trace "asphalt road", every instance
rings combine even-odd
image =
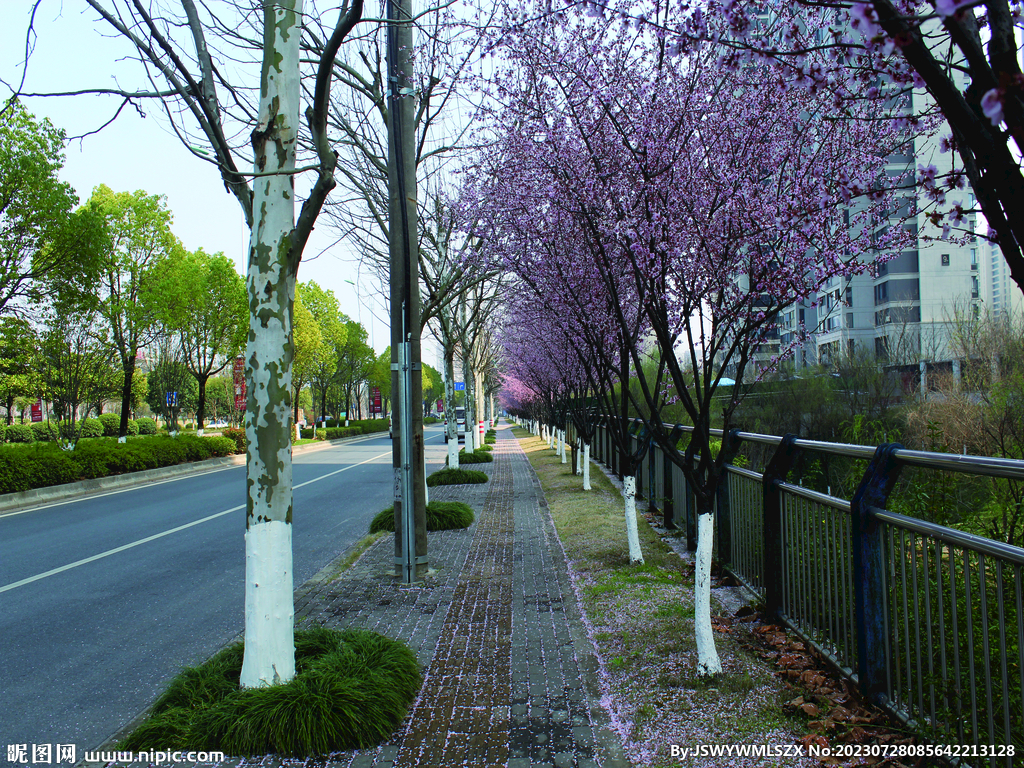
[[[147,707],[181,666],[199,663],[243,631],[244,583],[245,467],[234,467],[0,516],[0,756],[6,757],[7,744],[76,744],[79,760],[84,750],[93,750]],[[294,457],[293,578],[296,588],[366,534],[371,517],[390,504],[392,495],[391,440],[386,436],[371,436]],[[442,430],[435,425],[426,431],[428,473],[444,460]]]

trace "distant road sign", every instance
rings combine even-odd
[[[465,389],[465,383],[463,382],[455,382],[454,389],[456,391],[464,391]]]
[[[178,394],[177,392],[166,392],[166,403],[167,407],[173,407],[177,406]]]

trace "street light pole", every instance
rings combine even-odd
[[[390,290],[391,306],[392,391],[400,394],[393,406],[393,425],[397,426],[398,438],[393,443],[395,538],[395,573],[406,583],[414,582],[427,571],[427,550],[423,437],[421,354],[420,345],[420,302],[418,282],[418,239],[415,140],[413,117],[413,53],[411,0],[388,0],[387,7],[389,237],[391,280]]]

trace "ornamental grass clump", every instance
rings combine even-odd
[[[468,452],[464,449],[459,452],[459,464],[465,464],[488,463],[494,461],[494,457],[487,451],[482,449],[478,449],[472,452]]]
[[[473,484],[486,483],[488,479],[487,473],[477,470],[468,470],[460,468],[453,468],[448,467],[433,473],[427,478],[426,482],[429,487],[441,485]]]
[[[337,751],[374,746],[389,736],[404,718],[423,680],[415,654],[403,643],[366,630],[356,629],[341,631],[322,628],[295,631],[296,675],[290,683],[259,688],[238,688],[244,646],[240,642],[225,649],[200,666],[183,670],[158,700],[149,718],[118,745],[118,749],[139,751],[155,749],[214,750],[233,755],[251,756],[272,753],[295,757],[324,755]]]
[[[466,528],[474,522],[475,516],[470,506],[462,502],[452,501],[446,502],[437,501],[426,504],[426,526],[428,531],[435,531],[461,529]],[[393,506],[378,513],[371,522],[369,530],[371,534],[385,531],[394,532],[394,510]]]

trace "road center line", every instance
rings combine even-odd
[[[110,556],[223,516],[244,509],[246,505],[240,505],[176,527],[103,552],[27,578],[0,587],[0,593],[8,591]],[[293,486],[294,490],[392,454],[388,451],[358,463],[350,465],[297,485]]]

